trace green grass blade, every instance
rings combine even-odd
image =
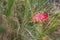
[[[7,4],[7,8],[5,16],[6,15],[8,17],[10,15],[12,6],[15,1],[16,0],[8,0]]]

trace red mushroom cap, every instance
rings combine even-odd
[[[31,21],[32,22],[38,22],[44,20],[48,18],[48,14],[43,12],[38,12],[40,13],[35,13],[32,18]]]

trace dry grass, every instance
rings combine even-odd
[[[44,7],[45,6],[41,5],[42,4],[43,4],[44,1],[42,1],[42,2],[40,5],[40,6],[36,5],[38,4],[33,2],[37,2],[33,0],[32,3],[33,3],[31,7],[31,4],[29,0],[16,0],[15,4],[14,2],[11,8],[11,11],[9,16],[8,17],[5,15],[7,8],[6,3],[7,5],[7,0],[0,0],[0,40],[60,40],[60,17],[59,19],[60,16],[59,11],[60,13],[60,9],[56,7],[54,11],[53,7],[54,9],[54,5],[52,8],[52,5],[48,5],[48,3],[44,9],[42,8]],[[36,12],[41,11],[39,9],[43,9],[41,10],[49,13],[49,19],[48,23],[44,23],[46,24],[42,26],[42,24],[45,22],[35,23],[31,23],[29,22],[31,17],[32,16],[34,12]],[[56,16],[57,14],[55,16],[56,11],[58,14],[58,16]],[[44,27],[48,26],[48,28],[47,29]],[[51,7],[50,8],[50,6],[51,6]],[[53,9],[53,10],[52,11],[52,9]],[[58,11],[58,9],[59,9],[59,10]],[[44,28],[44,29],[43,30],[43,28]],[[45,31],[44,32],[44,30],[45,30]],[[41,6],[41,8],[40,7]],[[42,6],[43,6],[43,7],[42,7]]]

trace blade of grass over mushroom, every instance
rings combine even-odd
[[[52,32],[55,28],[57,24],[56,20],[55,22],[54,20],[52,23],[51,21],[49,28],[43,33],[48,34],[51,30]]]
[[[47,28],[51,23],[52,22],[55,20],[53,19],[57,19],[55,18],[59,15],[58,14],[54,14],[50,16],[52,16],[52,18],[51,19],[46,26]]]
[[[55,29],[57,23],[56,22],[52,22],[49,27],[44,33],[45,34],[47,34]]]
[[[44,34],[48,34],[49,32],[54,30],[57,24],[57,21],[55,21],[57,16],[59,15],[57,14],[55,14],[55,17],[51,20],[52,21],[48,23],[49,28],[45,30],[47,31],[44,32]]]
[[[8,0],[7,4],[7,8],[6,13],[5,15],[8,17],[10,15],[12,6],[13,4],[16,0]]]

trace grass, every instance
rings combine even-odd
[[[42,0],[8,0],[5,6],[6,6],[5,13],[4,14],[3,13],[1,17],[2,17],[2,23],[1,23],[1,26],[3,26],[3,27],[0,27],[1,30],[0,31],[2,31],[2,34],[4,33],[4,35],[2,35],[0,40],[2,39],[3,40],[5,39],[5,40],[47,40],[47,39],[50,40],[51,39],[53,40],[55,39],[54,37],[53,38],[50,38],[50,36],[49,35],[53,36],[53,35],[51,35],[51,34],[54,33],[55,30],[56,30],[56,28],[60,26],[59,23],[60,23],[60,19],[59,18],[60,18],[60,14],[59,14],[60,12],[56,13],[52,11],[52,9],[55,10],[53,9],[55,6],[53,4],[48,4],[48,0],[44,0],[43,2]],[[46,22],[45,23],[43,21],[40,21],[39,23],[30,23],[30,19],[31,19],[31,17],[33,16],[34,13],[36,12],[39,12],[39,11],[44,11],[44,12],[47,12],[49,15],[48,15],[49,17],[48,17],[48,20],[47,23]],[[3,28],[5,28],[6,30],[4,31],[4,29]],[[47,2],[47,5],[46,5],[46,2]],[[6,24],[6,25],[3,25],[3,24]],[[51,13],[50,11],[52,11]],[[11,15],[12,13],[13,15]],[[51,32],[53,32],[51,33]],[[48,34],[50,34],[48,35]],[[2,37],[2,36],[4,36]],[[46,37],[46,36],[48,36]],[[57,38],[56,39],[57,40]],[[59,38],[58,39],[59,40]],[[4,0],[3,0],[4,1]],[[14,8],[14,9],[13,8]],[[13,9],[13,10],[12,9]],[[11,15],[11,16],[10,15]],[[59,26],[58,25],[59,25]],[[4,32],[3,32],[4,31]],[[50,33],[51,33],[51,34]],[[60,34],[59,34],[60,35]],[[60,37],[60,36],[59,36]],[[48,38],[47,38],[48,37]]]

